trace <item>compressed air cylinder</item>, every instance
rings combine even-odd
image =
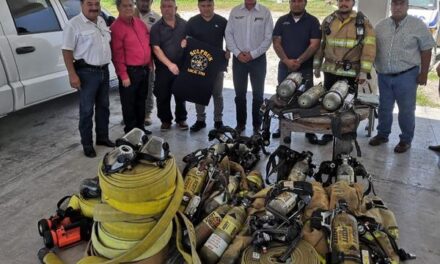
[[[277,94],[281,99],[286,100],[287,100],[292,97],[297,88],[301,85],[303,78],[301,73],[295,72],[288,75],[285,80],[283,80],[279,86],[277,88]]]
[[[288,181],[305,181],[307,175],[310,168],[310,164],[313,153],[308,152],[302,160],[296,162],[290,172],[288,176]]]
[[[218,262],[218,264],[233,264],[237,263],[240,258],[241,252],[248,246],[252,243],[252,237],[250,233],[250,220],[251,218],[249,214],[246,220],[246,221],[241,230],[237,235],[230,245],[228,247]]]
[[[203,219],[195,228],[196,240],[196,245],[197,249],[205,243],[208,238],[221,222],[224,217],[227,213],[232,207],[231,205],[225,204],[220,206]]]
[[[299,95],[298,101],[299,107],[304,108],[308,108],[312,107],[317,104],[320,98],[325,94],[325,90],[322,84],[321,83],[317,85],[313,87],[312,87],[301,95],[300,97]]]
[[[219,206],[228,202],[225,191],[224,191],[220,193],[216,192],[212,194],[205,204],[205,212],[208,213],[212,212],[215,209],[219,207]],[[239,187],[240,173],[238,172],[234,175],[230,175],[229,178],[229,182],[227,186],[228,193],[232,195],[236,193]]]
[[[217,262],[223,254],[226,249],[236,235],[241,229],[246,217],[245,205],[240,205],[232,208],[223,219],[219,225],[214,232],[208,239],[200,251],[200,256],[202,263],[211,264],[217,263]]]
[[[207,171],[205,170],[201,171],[198,167],[194,167],[186,174],[184,182],[184,195],[182,201],[182,202],[180,209],[183,213],[192,198],[200,194],[202,190],[207,175]]]
[[[277,197],[270,201],[268,205],[274,210],[283,215],[283,216],[287,216],[288,213],[296,206],[298,198],[298,195],[292,192],[286,192],[283,192],[277,196]]]
[[[361,258],[360,253],[360,248],[358,232],[357,222],[354,216],[349,214],[344,210],[340,210],[333,219],[331,226],[331,231],[332,237],[331,246],[332,254],[336,254],[343,253],[344,256],[349,256],[352,258],[357,258],[359,261],[352,259],[346,259],[340,263],[347,264],[352,264],[359,263]]]
[[[344,156],[342,158],[342,164],[339,165],[337,169],[337,181],[345,181],[349,184],[354,183],[355,181],[354,170],[348,163],[348,157]]]
[[[323,108],[329,111],[334,111],[341,107],[344,101],[344,99],[347,95],[349,88],[348,81],[344,80],[340,80],[335,83],[324,97],[322,104]]]

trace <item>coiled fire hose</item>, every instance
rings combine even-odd
[[[93,218],[93,211],[95,206],[100,203],[100,199],[84,199],[81,195],[77,194],[79,195],[73,195],[71,196],[68,204],[67,207],[70,207],[76,210],[80,210],[82,215],[89,218]]]
[[[242,255],[241,264],[273,264],[284,263],[277,260],[286,250],[288,246],[282,246],[269,248],[265,253],[255,253],[252,245],[245,249]],[[306,241],[301,240],[291,255],[291,263],[296,264],[322,264],[326,261],[321,257],[319,255],[313,247],[313,246],[306,242]]]
[[[95,206],[93,213],[95,223],[93,227],[90,247],[88,251],[90,256],[84,258],[77,263],[81,264],[104,263],[121,263],[137,261],[149,258],[160,252],[168,244],[173,232],[173,217],[175,219],[177,234],[181,232],[180,227],[182,222],[186,225],[191,237],[191,232],[194,241],[194,231],[191,223],[182,215],[175,216],[183,196],[183,180],[181,174],[176,165],[175,158],[166,160],[164,168],[148,164],[138,164],[132,170],[128,170],[122,173],[117,173],[105,175],[100,168],[98,173],[100,185],[102,192],[102,203]],[[181,249],[181,253],[187,263],[201,263],[194,250],[190,255]],[[196,243],[192,240],[191,244]]]

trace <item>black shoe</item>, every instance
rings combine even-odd
[[[317,138],[316,134],[312,133],[305,133],[305,136],[308,140],[310,144],[318,144],[318,136]]]
[[[140,129],[147,135],[151,135],[153,133],[151,131],[144,128]]]
[[[280,129],[279,128],[272,134],[272,138],[280,138],[281,134],[280,133]]]
[[[440,152],[440,145],[436,145],[438,146],[429,146],[428,148],[431,150],[438,152]]]
[[[325,145],[330,142],[333,141],[333,135],[328,134],[324,134],[319,142],[319,145]]]
[[[92,158],[96,157],[96,153],[93,147],[94,146],[83,146],[84,155],[87,157]]]
[[[223,127],[224,125],[222,121],[218,121],[214,122],[214,127],[215,129],[219,129]]]
[[[378,135],[374,136],[374,137],[370,139],[369,144],[369,145],[374,146],[378,146],[384,143],[386,143],[390,140],[388,138]]]
[[[411,148],[411,144],[410,143],[406,143],[406,142],[401,141],[395,146],[394,151],[396,153],[403,153],[407,151],[407,150]]]
[[[196,123],[190,127],[190,131],[195,132],[197,132],[206,127],[206,123],[203,121],[196,121]]]
[[[110,148],[115,147],[115,143],[113,142],[109,139],[106,139],[102,140],[96,140],[96,145],[100,145],[110,147]],[[96,157],[96,154],[95,155]]]

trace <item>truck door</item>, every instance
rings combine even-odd
[[[13,103],[14,103],[13,99],[12,90],[8,83],[4,67],[3,66],[1,59],[0,62],[0,116],[6,115],[8,113],[13,111]]]
[[[5,34],[8,39],[15,61],[20,78],[20,80],[24,87],[25,99],[24,106],[32,104],[72,91],[69,85],[61,51],[62,39],[62,27],[58,18],[60,15],[58,9],[54,9],[51,0],[7,0],[0,3],[0,8],[8,8],[10,11],[10,18],[5,18]]]

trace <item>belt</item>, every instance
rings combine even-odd
[[[385,74],[384,75],[395,77],[401,75],[410,71],[416,68],[418,66],[414,66],[406,70],[399,72],[395,73],[391,73]]]
[[[91,65],[85,62],[85,60],[81,59],[79,60],[77,60],[74,62],[74,66],[76,69],[87,68],[100,70],[104,70],[108,68],[108,64],[98,65]]]
[[[148,67],[148,65],[144,65],[134,66],[128,65],[125,67],[129,70],[145,69],[149,68]]]

